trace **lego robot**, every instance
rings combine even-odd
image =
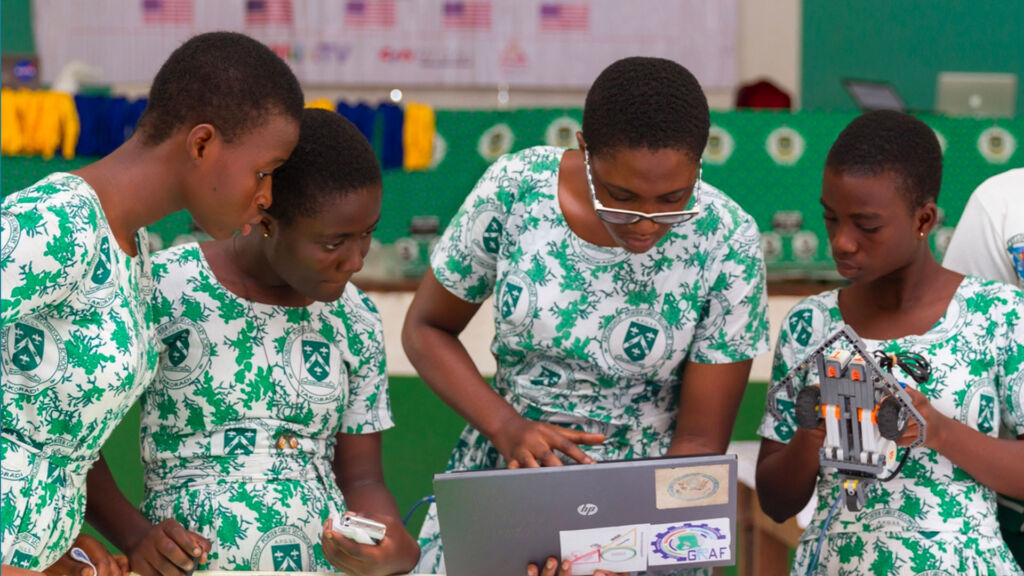
[[[915,409],[909,396],[891,374],[892,367],[898,365],[920,385],[929,378],[930,370],[923,358],[914,354],[889,355],[879,351],[869,354],[864,343],[850,327],[845,326],[830,337],[784,378],[770,387],[768,409],[778,419],[783,419],[777,404],[777,394],[781,388],[786,388],[789,398],[793,398],[793,378],[807,370],[813,361],[816,366],[820,383],[804,387],[795,398],[795,414],[798,425],[808,429],[816,429],[825,421],[826,439],[819,453],[821,468],[835,468],[841,482],[845,506],[852,511],[859,511],[865,505],[867,488],[875,481],[889,481],[897,474],[911,449],[925,442],[926,425],[920,413]],[[902,437],[911,418],[918,424],[918,436],[907,448],[901,461],[893,471],[897,451],[896,440]],[[886,478],[881,476],[891,469]]]

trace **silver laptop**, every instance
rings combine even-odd
[[[936,110],[941,113],[952,116],[997,117],[1011,117],[1015,116],[1018,84],[1017,74],[1007,73],[941,72],[937,75]]]
[[[573,575],[590,574],[599,569],[621,572],[647,571],[655,574],[687,567],[731,565],[735,563],[736,507],[736,455],[716,455],[646,459],[530,469],[465,471],[434,475],[434,486],[447,573],[453,576],[501,575],[522,576],[528,562],[542,563],[549,556],[573,560]]]

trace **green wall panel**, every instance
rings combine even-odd
[[[853,110],[855,106],[840,83],[846,77],[887,81],[895,85],[910,109],[929,110],[934,108],[937,74],[941,71],[1006,72],[1018,74],[1020,82],[1024,82],[1024,41],[1020,35],[1024,25],[1024,2],[999,0],[808,0],[803,2],[802,77],[802,105],[805,110]],[[1024,115],[1024,84],[1018,84],[1017,115]]]

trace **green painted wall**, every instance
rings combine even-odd
[[[1012,0],[805,0],[803,4],[802,105],[805,110],[852,110],[856,108],[839,82],[845,77],[887,81],[895,85],[910,109],[929,110],[934,107],[937,72],[942,71],[1006,72],[1018,74],[1020,83],[1024,83],[1024,2]],[[1018,85],[1017,115],[1024,115],[1024,84]]]
[[[1,0],[0,5],[0,53],[30,53],[35,51],[34,40],[31,25],[31,0]]]

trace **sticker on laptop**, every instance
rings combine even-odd
[[[712,562],[722,560],[732,560],[730,520],[726,517],[703,520],[656,525],[649,526],[647,560],[648,566],[660,566]]]
[[[725,504],[729,503],[729,464],[669,468],[655,469],[655,477],[656,509],[670,509]]]
[[[647,557],[645,539],[649,536],[650,524],[638,524],[591,529],[564,531],[560,531],[561,557],[572,561],[572,575],[591,575],[597,570],[606,570],[625,573],[644,570],[647,566]]]

